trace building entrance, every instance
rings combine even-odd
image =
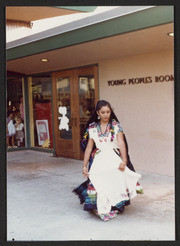
[[[78,69],[74,69],[52,73],[53,97],[54,119],[55,141],[55,152],[57,156],[59,156],[77,159],[82,159],[83,155],[80,149],[80,141],[82,138],[85,128],[87,122],[95,108],[95,104],[98,99],[98,85],[97,66],[92,66]]]

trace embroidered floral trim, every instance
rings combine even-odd
[[[137,194],[144,194],[143,189],[139,189],[141,190],[136,190]]]
[[[121,193],[121,196],[124,197],[128,197],[128,195],[123,193]]]
[[[96,201],[97,193],[95,189],[92,185],[89,185],[87,191],[88,196],[92,199],[92,202],[95,202]]]
[[[116,125],[118,128],[117,134],[118,133],[123,131],[122,126],[121,128],[120,123],[113,119],[111,125],[111,141],[113,141],[115,133],[114,128]]]
[[[111,133],[111,141],[113,141],[115,136],[115,126],[118,126],[118,132],[119,132],[123,131],[122,126],[121,128],[120,123],[115,120],[112,120],[112,122],[107,124],[106,130],[104,134],[101,132],[100,123],[97,124],[98,138],[100,139],[102,137],[108,137],[109,133]]]
[[[89,129],[93,128],[97,126],[97,124],[98,123],[94,122],[90,124],[89,123],[89,128],[87,129]]]
[[[143,189],[139,182],[137,182],[136,189],[137,194],[144,194]]]
[[[113,125],[114,121],[112,121],[111,128],[111,141],[115,140],[114,139],[115,132],[114,129],[114,123]]]
[[[94,160],[95,155],[97,155],[100,151],[101,153],[101,150],[97,148],[92,152],[92,154],[91,155]]]
[[[83,139],[87,139],[87,138],[89,134],[87,129],[86,132],[84,134]]]
[[[113,119],[112,122],[107,124],[106,130],[104,134],[101,132],[100,123],[98,122],[99,123],[94,122],[90,124],[88,129],[86,131],[83,137],[84,139],[88,139],[87,138],[89,134],[89,130],[93,128],[97,128],[98,136],[99,139],[103,137],[108,137],[109,133],[111,133],[111,141],[115,140],[114,139],[115,134],[115,130],[114,129],[116,125],[118,128],[118,132],[119,132],[123,131],[122,126],[121,128],[120,123]]]
[[[112,122],[107,124],[106,130],[104,134],[101,132],[100,123],[98,123],[94,122],[90,124],[88,129],[86,131],[83,137],[83,139],[87,139],[89,134],[89,130],[93,128],[97,128],[98,138],[101,139],[100,142],[104,141],[107,142],[107,138],[105,141],[105,137],[108,137],[110,132],[111,134],[111,141],[115,140],[114,139],[115,134],[115,130],[114,129],[116,125],[118,128],[118,132],[119,132],[123,131],[122,126],[121,128],[120,123],[113,119]],[[101,138],[104,137],[104,139]]]
[[[103,137],[108,137],[110,130],[110,124],[108,123],[106,127],[106,130],[104,134],[101,132],[100,123],[98,123],[97,126],[98,138]]]
[[[109,221],[111,219],[115,218],[117,216],[118,212],[117,210],[113,211],[108,212],[110,213],[103,214],[99,214],[97,210],[92,211],[104,221]]]

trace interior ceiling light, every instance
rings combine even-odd
[[[169,36],[174,37],[174,32],[169,32],[168,34]]]
[[[48,62],[49,60],[45,58],[42,58],[41,61],[44,62]]]

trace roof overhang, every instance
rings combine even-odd
[[[173,25],[174,15],[172,6],[165,6],[151,7],[119,16],[118,15],[121,10],[126,8],[127,12],[128,6],[118,9],[111,10],[109,14],[106,11],[106,20],[104,15],[93,16],[93,18],[88,18],[78,21],[72,26],[72,23],[71,23],[25,38],[7,44],[7,69],[13,71],[22,72],[26,74],[33,74],[43,72],[54,71],[69,68],[75,66],[79,66],[96,63],[103,59],[111,59],[114,57],[121,57],[140,54],[138,53],[157,52],[164,49],[173,49],[173,40],[167,36],[167,32],[173,31]],[[51,61],[46,63],[41,62],[41,58],[47,58]]]
[[[81,43],[87,42],[103,38],[121,34],[133,31],[151,27],[168,23],[173,22],[174,16],[173,6],[144,7],[134,7],[134,12],[130,13],[128,11],[128,7],[132,12],[132,7],[126,6],[110,11],[109,16],[107,12],[96,16],[89,17],[70,23],[36,34],[14,41],[7,43],[6,47],[7,49],[7,60],[17,59],[23,57],[52,50],[66,47]],[[123,13],[123,10],[126,10],[126,14]]]
[[[6,9],[6,19],[8,20],[28,22],[48,18],[59,16],[66,15],[83,12],[90,12],[95,10],[97,8],[94,6],[47,6],[7,6]]]
[[[170,54],[173,54],[174,46],[174,39],[166,34],[173,31],[173,23],[167,23],[169,24],[160,25],[153,27],[144,29],[104,38],[67,47],[53,50],[28,56],[22,58],[11,60],[7,62],[7,69],[23,73],[27,75],[37,74],[56,71],[69,69],[74,67],[78,67],[90,65],[99,63],[106,60],[117,59],[142,55],[149,53],[153,54],[158,53],[162,55],[167,51],[170,51]],[[47,59],[47,62],[42,62],[43,58]]]

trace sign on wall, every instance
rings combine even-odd
[[[161,76],[157,76],[151,77],[153,76],[142,77],[138,77],[126,79],[109,80],[107,81],[108,85],[108,86],[112,86],[127,85],[145,84],[149,84],[155,82],[153,83],[158,83],[169,82],[174,81],[174,76],[172,75],[159,75]]]
[[[39,145],[43,145],[46,140],[49,139],[49,131],[48,124],[48,120],[36,120],[37,133],[38,137],[38,143]]]

